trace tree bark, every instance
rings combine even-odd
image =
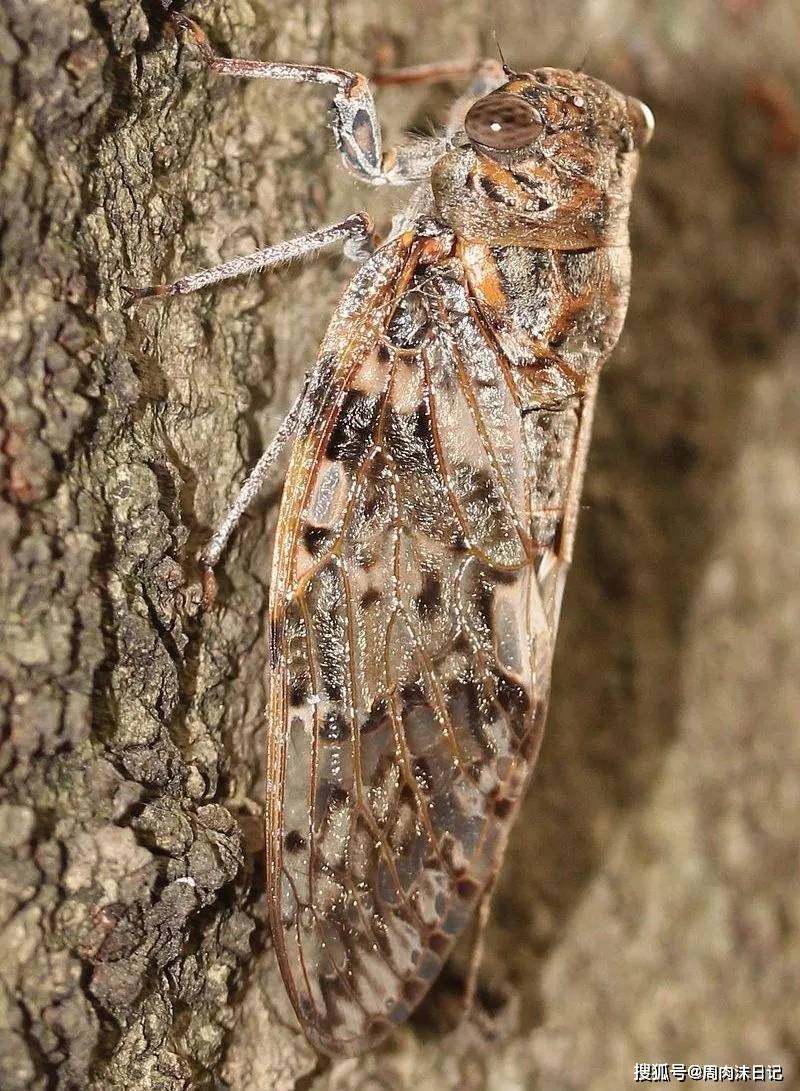
[[[245,521],[220,566],[218,605],[205,617],[199,609],[197,554],[295,395],[348,271],[337,256],[160,306],[125,307],[122,285],[167,280],[366,208],[387,215],[393,206],[340,174],[325,125],[325,94],[312,88],[239,83],[208,75],[191,47],[176,40],[158,0],[6,0],[0,18],[2,253],[2,498],[0,505],[3,610],[0,832],[0,1086],[5,1089],[373,1088],[614,1089],[628,1085],[635,1061],[782,1063],[788,1087],[800,1047],[792,1021],[800,975],[774,976],[800,958],[796,856],[800,603],[795,544],[800,533],[800,406],[796,383],[798,291],[797,13],[789,0],[761,9],[731,0],[531,4],[522,0],[410,3],[208,0],[186,6],[226,54],[332,63],[369,71],[376,42],[391,42],[402,64],[493,52],[493,26],[510,64],[578,63],[590,44],[589,69],[651,102],[658,122],[634,206],[635,283],[628,331],[605,376],[574,571],[565,608],[548,740],[527,806],[514,836],[488,939],[481,1018],[459,1033],[430,1032],[450,995],[443,981],[421,1014],[379,1055],[331,1066],[315,1057],[295,1028],[270,951],[257,842],[262,783],[266,596],[277,486]],[[440,92],[382,94],[390,135],[440,109]]]

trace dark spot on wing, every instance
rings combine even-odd
[[[433,932],[430,936],[428,941],[430,949],[441,958],[446,953],[450,946],[450,940],[442,932]]]
[[[474,880],[467,878],[460,878],[456,884],[456,891],[459,897],[466,900],[474,898],[479,890],[479,886]]]
[[[306,839],[302,836],[298,830],[291,830],[287,832],[284,841],[284,845],[287,852],[293,854],[305,848],[306,846]]]
[[[413,1004],[419,1000],[426,989],[426,985],[421,981],[414,978],[406,981],[403,986],[403,998]]]
[[[270,664],[273,669],[277,666],[280,660],[281,646],[284,629],[284,622],[282,618],[274,617],[270,619],[270,638],[269,642],[270,658]]]
[[[360,730],[362,735],[368,734],[381,728],[387,723],[391,722],[385,698],[379,698],[374,701],[370,711]]]
[[[344,687],[338,676],[334,676],[332,672],[325,660],[321,660],[321,687],[324,695],[333,704],[340,704],[344,702],[345,696]]]
[[[289,691],[289,702],[291,707],[298,707],[306,702],[308,695],[307,689],[303,681],[295,677],[292,681]]]
[[[349,737],[350,731],[349,725],[341,712],[332,709],[327,712],[324,717],[320,729],[320,738],[327,742],[339,742]]]
[[[360,461],[366,449],[370,446],[378,415],[380,399],[377,395],[369,395],[357,390],[348,390],[326,448],[326,456],[333,461],[352,462]]]
[[[322,779],[318,785],[315,797],[314,808],[314,823],[317,828],[330,811],[337,810],[345,806],[349,798],[348,793],[339,786],[328,780]]]
[[[482,728],[483,721],[480,702],[480,695],[477,685],[469,679],[458,679],[450,683],[448,690],[448,699],[450,716],[453,722],[465,724],[472,736],[480,742],[484,742]]]
[[[362,505],[365,521],[370,522],[379,511],[382,500],[382,493],[376,481],[376,477],[379,472],[380,464],[376,457],[373,461],[371,475],[367,480],[362,501]]]
[[[498,700],[501,706],[508,715],[515,734],[520,738],[525,735],[527,728],[525,717],[530,707],[529,698],[521,686],[504,675],[500,675],[497,682],[497,690]]]
[[[303,533],[303,543],[311,556],[316,557],[321,553],[331,537],[328,529],[312,526],[307,526]]]
[[[475,591],[475,607],[481,620],[490,631],[492,631],[494,622],[493,613],[494,591],[482,578],[477,584]]]
[[[361,606],[365,609],[367,609],[374,604],[381,601],[382,597],[382,593],[372,587],[361,596]]]
[[[402,701],[406,708],[428,704],[427,700],[420,682],[416,681],[407,682],[401,687],[400,694]]]
[[[441,607],[441,581],[435,574],[427,572],[423,574],[422,589],[416,600],[417,609],[422,618],[428,618]]]
[[[474,783],[478,783],[484,767],[482,762],[477,761],[471,763],[467,766],[465,771],[468,776]]]
[[[412,288],[405,293],[398,303],[387,329],[386,334],[391,343],[400,349],[411,349],[419,347],[429,334],[429,320],[428,309],[424,298],[420,292]]]
[[[376,1038],[380,1038],[385,1036],[391,1027],[391,1025],[389,1021],[380,1016],[373,1016],[370,1020],[367,1029],[368,1034],[372,1037]]]
[[[414,809],[416,802],[415,794],[412,786],[407,781],[403,781],[399,788],[398,799],[401,806],[404,805],[410,809]],[[409,837],[414,835],[408,834]]]
[[[427,402],[421,402],[413,414],[413,433],[416,438],[424,441],[426,447],[432,450],[433,444],[433,432],[429,408]]]
[[[507,819],[513,808],[513,801],[505,796],[497,798],[493,803],[493,809],[496,816],[501,820]]]

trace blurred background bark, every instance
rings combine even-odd
[[[629,324],[603,384],[574,571],[567,592],[548,736],[527,805],[514,834],[489,933],[479,1020],[455,1033],[445,1029],[454,987],[442,980],[423,1010],[379,1055],[332,1066],[316,1059],[295,1028],[270,954],[259,861],[249,838],[262,794],[264,618],[276,489],[255,511],[225,557],[215,612],[198,617],[195,556],[295,393],[349,270],[337,256],[163,306],[124,311],[121,285],[166,280],[367,207],[388,219],[394,200],[354,185],[336,166],[320,90],[212,79],[165,25],[159,0],[6,0],[0,13],[2,488],[2,741],[0,747],[0,1085],[5,1089],[428,1089],[617,1091],[633,1082],[634,1062],[783,1065],[784,1087],[798,1086],[800,735],[800,424],[798,301],[800,237],[800,14],[794,0],[495,0],[408,0],[389,7],[367,0],[206,0],[186,6],[227,54],[333,63],[369,72],[378,47],[391,47],[399,64],[494,53],[494,30],[511,66],[579,65],[648,101],[657,116],[656,138],[645,155],[633,219],[635,277]],[[380,92],[389,138],[442,112],[447,90]]]

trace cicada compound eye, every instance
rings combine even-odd
[[[499,92],[487,96],[475,103],[467,113],[464,124],[466,133],[471,142],[480,150],[491,152],[516,152],[531,146],[544,129],[540,115],[531,103],[516,95]]]

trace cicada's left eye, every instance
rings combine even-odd
[[[466,133],[471,142],[479,150],[489,152],[517,152],[533,144],[544,128],[540,115],[530,103],[516,95],[499,92],[485,97],[474,104],[467,113],[464,124]]]

